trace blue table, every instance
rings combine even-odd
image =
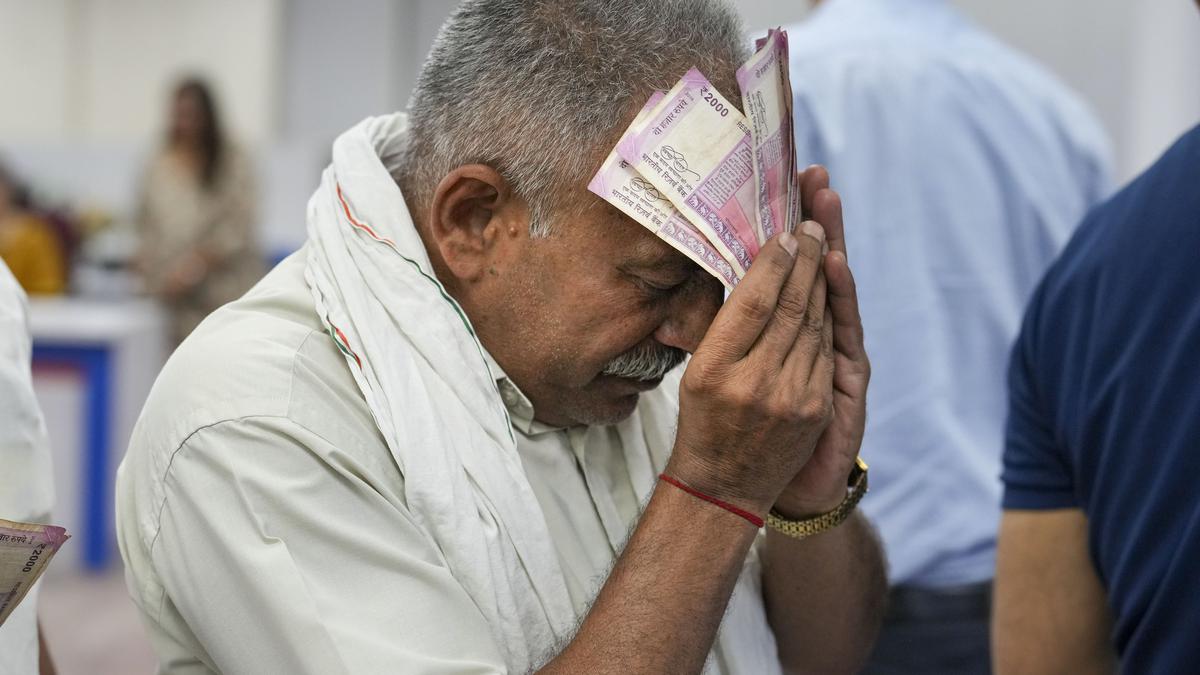
[[[34,298],[30,300],[30,328],[33,339],[33,363],[35,390],[41,376],[51,371],[66,371],[79,380],[82,406],[44,408],[54,461],[62,470],[56,470],[59,508],[55,511],[55,521],[73,532],[79,547],[72,552],[86,571],[101,571],[114,559],[114,475],[144,401],[165,359],[165,318],[163,310],[151,301],[132,299],[103,301],[77,298]]]
[[[110,559],[108,525],[111,519],[112,491],[108,480],[113,406],[112,352],[108,346],[98,345],[90,346],[48,343],[37,341],[33,348],[33,361],[36,366],[45,365],[69,368],[79,373],[84,383],[84,404],[81,416],[85,436],[82,461],[81,508],[80,518],[85,527],[79,534],[82,541],[84,566],[91,571],[104,569]]]

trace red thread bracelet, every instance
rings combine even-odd
[[[666,474],[659,474],[659,479],[695,497],[715,505],[747,520],[757,528],[762,528],[765,520],[752,513],[729,503],[701,492]]]

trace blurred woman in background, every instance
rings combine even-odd
[[[67,273],[66,257],[62,243],[52,225],[30,207],[28,192],[4,166],[0,164],[0,259],[5,262],[21,287],[28,295],[40,295],[61,293],[66,289]]]
[[[141,241],[137,264],[147,292],[161,300],[171,313],[171,339],[178,345],[208,313],[243,294],[264,274],[263,263],[254,235],[256,196],[250,160],[224,136],[211,90],[203,80],[189,77],[177,86],[171,101],[169,126],[165,144],[150,163],[143,182],[137,219]]]

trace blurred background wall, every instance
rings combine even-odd
[[[284,252],[303,240],[302,208],[335,135],[366,115],[398,109],[404,106],[422,59],[452,3],[437,0],[209,0],[202,2],[139,0],[0,0],[0,74],[4,104],[0,106],[0,153],[42,191],[122,216],[128,212],[141,160],[160,135],[167,93],[175,76],[197,71],[213,80],[231,131],[257,156],[264,185],[261,235],[268,250]],[[1123,180],[1139,172],[1179,133],[1200,117],[1200,26],[1194,6],[1185,0],[1078,0],[1070,2],[955,0],[960,7],[1001,37],[1044,63],[1093,105],[1113,138],[1119,176]],[[801,0],[739,0],[749,29],[755,30],[803,18],[809,6]]]

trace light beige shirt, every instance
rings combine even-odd
[[[288,258],[246,297],[212,314],[172,357],[154,387],[120,471],[117,489],[117,526],[131,592],[142,613],[164,671],[174,673],[506,673],[483,616],[441,561],[434,543],[414,523],[405,503],[404,482],[339,351],[319,323],[303,275],[303,257]],[[517,433],[518,450],[551,534],[577,615],[582,618],[606,577],[641,508],[614,427],[554,428],[532,420],[532,405],[510,380],[500,375],[497,382]],[[646,394],[638,409],[646,443],[670,443],[678,413],[673,391]],[[756,568],[750,585],[738,589],[757,598],[740,624],[766,629]],[[719,647],[710,662],[716,672],[727,672]],[[757,568],[757,554],[746,561]]]

